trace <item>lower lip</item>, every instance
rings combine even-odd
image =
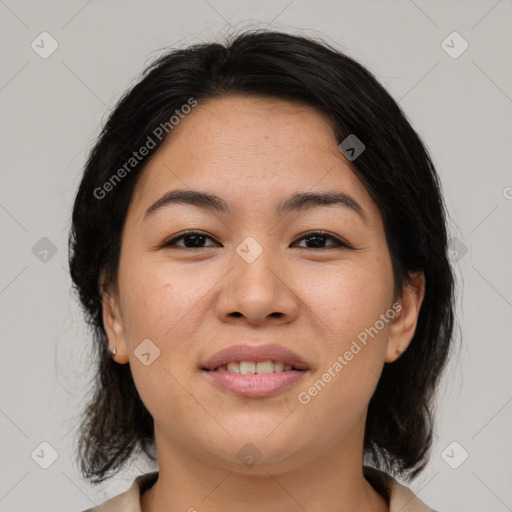
[[[295,371],[291,370],[266,374],[251,374],[247,375],[232,373],[225,371],[204,371],[204,373],[209,380],[218,386],[228,391],[240,396],[251,397],[264,397],[276,394],[296,384],[303,378],[306,371]]]

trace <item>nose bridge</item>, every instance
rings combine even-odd
[[[275,294],[275,288],[280,286],[276,282],[276,272],[272,267],[272,261],[275,268],[279,263],[279,258],[270,242],[269,237],[260,236],[256,235],[263,243],[258,242],[255,236],[246,236],[236,248],[236,257],[234,258],[235,272],[237,275],[236,281],[250,293],[254,296],[261,294],[267,300],[267,296]]]

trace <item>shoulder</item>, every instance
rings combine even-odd
[[[389,503],[389,512],[437,512],[430,508],[422,501],[408,488],[400,483],[388,474],[369,466],[364,466],[363,470],[365,478],[369,481],[376,490],[385,496]]]
[[[141,512],[140,501],[140,497],[143,492],[154,484],[158,477],[158,472],[148,473],[141,475],[135,479],[129,489],[123,493],[112,498],[98,506],[82,511],[84,512]]]

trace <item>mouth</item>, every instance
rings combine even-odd
[[[284,347],[273,344],[266,344],[254,345],[242,344],[228,347],[216,353],[205,362],[200,368],[209,371],[228,371],[232,373],[240,373],[244,374],[253,373],[268,373],[293,370],[309,370],[309,365],[294,352]]]
[[[200,368],[208,381],[224,391],[236,395],[253,398],[273,395],[283,391],[298,383],[311,368],[296,353],[277,345],[239,345],[228,348],[216,353],[204,364]]]

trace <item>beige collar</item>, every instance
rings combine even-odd
[[[389,512],[436,512],[424,504],[412,491],[385,473],[369,466],[363,466],[363,472],[365,477],[377,491],[385,497],[389,504]],[[140,496],[155,483],[158,477],[158,471],[144,474],[136,478],[130,488],[125,492],[115,497],[100,505],[100,507],[88,509],[82,512],[141,512],[140,500]]]

